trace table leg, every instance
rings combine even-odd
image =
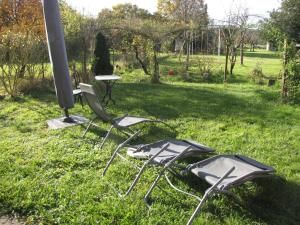
[[[114,84],[114,82],[112,82],[109,88],[110,89],[108,94],[109,96],[109,100],[112,101],[112,102],[115,106],[115,102],[113,98],[112,97],[112,88]]]
[[[112,97],[112,87],[114,86],[115,82],[105,81],[104,80],[106,90],[105,94],[102,100],[103,104],[106,106],[108,105],[109,101],[112,101],[114,105],[115,103],[115,102]]]

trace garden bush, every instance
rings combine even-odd
[[[44,40],[39,39],[39,37],[33,34],[29,33],[25,34],[8,31],[1,35],[0,40],[0,81],[6,94],[14,97],[19,95],[23,92],[20,88],[22,82],[27,79],[31,81],[35,79],[40,75],[44,77],[46,69],[43,63],[43,59],[45,59]]]
[[[113,66],[111,65],[110,58],[110,54],[106,39],[104,35],[100,32],[99,32],[96,37],[96,45],[95,49],[94,54],[93,71],[95,75],[109,75],[113,73]]]
[[[256,65],[250,73],[249,76],[251,80],[255,83],[259,84],[263,84],[264,82],[264,76],[261,64],[261,62],[257,62]]]

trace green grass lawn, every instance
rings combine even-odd
[[[218,153],[237,153],[252,157],[277,169],[276,176],[265,179],[258,179],[233,190],[242,199],[243,205],[238,204],[231,198],[226,196],[213,198],[206,205],[193,224],[300,224],[300,124],[300,107],[280,104],[280,90],[278,86],[255,85],[247,82],[247,69],[255,65],[260,56],[246,58],[245,68],[237,65],[236,74],[242,78],[228,85],[208,83],[187,83],[164,77],[163,84],[153,85],[146,82],[129,82],[136,71],[119,83],[114,87],[114,98],[118,101],[115,106],[110,105],[109,111],[115,115],[130,114],[163,119],[175,129],[170,129],[163,126],[152,126],[147,128],[139,141],[145,143],[164,138],[192,139],[216,149]],[[46,126],[46,120],[59,117],[61,113],[53,92],[40,89],[15,101],[7,99],[0,102],[0,214],[16,214],[25,217],[28,223],[59,224],[185,224],[198,203],[193,199],[173,191],[162,178],[159,188],[154,191],[152,197],[154,204],[149,211],[142,199],[156,174],[156,168],[149,169],[133,193],[125,199],[120,199],[115,192],[113,186],[123,190],[127,188],[134,171],[131,167],[120,160],[113,164],[105,178],[100,177],[103,169],[113,150],[124,137],[117,132],[101,151],[98,147],[100,137],[109,126],[100,122],[101,129],[96,129],[89,132],[86,138],[80,138],[84,128],[80,126],[51,132]],[[173,179],[179,186],[200,195],[208,186],[191,175],[181,180]],[[280,68],[280,61],[273,55],[263,57],[266,72],[276,74]],[[92,113],[87,106],[76,105],[72,113],[91,117]],[[174,57],[164,60],[173,62],[176,67]]]
[[[271,52],[263,50],[256,50],[255,52],[245,51],[244,65],[240,65],[240,56],[237,57],[236,65],[233,72],[233,76],[228,75],[229,82],[234,83],[249,83],[249,76],[252,70],[258,65],[260,66],[265,77],[266,78],[264,82],[267,83],[267,78],[277,79],[281,77],[281,73],[282,65],[280,58],[280,53],[276,52]],[[202,77],[199,71],[199,61],[201,57],[198,55],[192,55],[190,59],[190,68],[189,72],[191,77],[191,82],[196,82],[223,83],[223,75],[225,59],[225,56],[209,55],[209,58],[212,63],[212,81],[205,81]],[[185,61],[185,56],[181,56],[182,64],[179,63],[179,56],[172,55],[161,54],[160,67],[161,80],[165,82],[175,82],[182,81],[182,69],[184,65]],[[137,69],[132,71],[126,71],[124,78],[127,81],[134,81],[138,82],[148,80],[148,76],[143,75],[143,71],[141,69]],[[172,69],[176,72],[174,77],[168,76],[168,71]],[[204,57],[208,57],[205,54]],[[278,79],[277,86],[278,84],[279,80]]]

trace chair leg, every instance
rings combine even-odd
[[[113,124],[108,131],[101,144],[100,143],[100,148],[101,150],[103,146],[106,141],[110,135],[112,131],[113,127],[114,128]]]
[[[111,157],[108,163],[104,169],[103,174],[102,172],[102,176],[106,176],[105,175],[109,167],[117,155],[118,153],[121,149],[123,147],[131,140],[137,135],[138,135],[140,131],[138,131],[132,135],[130,136],[132,137],[130,137],[118,146]]]
[[[228,170],[215,184],[208,189],[207,190],[204,195],[202,199],[195,210],[187,223],[187,225],[191,225],[193,221],[197,215],[200,211],[201,208],[210,195],[217,191],[218,191],[218,185],[232,173],[235,168],[234,166]]]
[[[192,146],[188,146],[188,147],[174,158],[164,166],[164,167],[159,174],[155,180],[152,184],[144,198],[144,200],[148,205],[148,199],[152,192],[155,186],[156,186],[162,175],[164,175],[164,172],[173,165],[173,163],[185,154],[191,147]],[[168,143],[163,149],[167,149],[169,145]],[[153,157],[155,157],[159,154],[157,154]]]
[[[152,163],[155,158],[162,152],[166,150],[169,146],[169,144],[167,144],[147,161],[145,162],[143,166],[139,172],[136,176],[136,177],[127,191],[125,195],[126,196],[130,193],[135,186],[139,180],[142,174],[148,165]],[[163,174],[163,170],[161,174]]]
[[[91,120],[90,121],[82,136],[82,138],[84,138],[90,127],[96,118],[94,118]]]
[[[148,165],[149,165],[150,162],[148,160],[143,166],[139,172],[136,176],[134,180],[129,188],[126,192],[124,196],[124,197],[128,195],[129,195],[129,194],[133,189],[136,185],[140,178],[143,173]]]
[[[149,207],[148,201],[149,197],[151,194],[153,190],[157,184],[164,173],[164,171],[161,171],[160,173],[155,180],[151,185],[151,186],[147,192],[144,198],[144,200]]]
[[[212,193],[209,188],[205,193],[205,194],[200,202],[194,211],[192,215],[187,223],[187,225],[191,225],[196,216],[198,215],[202,207],[208,198],[209,196]]]
[[[127,191],[125,195],[126,196],[130,193],[135,186],[139,180],[142,174],[148,165],[152,163],[155,158],[162,152],[166,150],[169,146],[171,144],[167,144],[162,148],[154,155],[147,161],[145,162],[143,166],[139,172],[136,176],[136,177]],[[161,173],[162,176],[164,174],[162,173],[166,170],[164,168]],[[154,188],[153,186],[152,190]]]

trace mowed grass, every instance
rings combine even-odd
[[[244,58],[244,64],[240,66],[240,58],[241,57],[237,56],[236,64],[233,73],[233,77],[230,76],[228,77],[231,82],[248,82],[250,73],[255,67],[260,66],[266,78],[279,78],[282,67],[280,60],[280,53],[275,52],[271,52],[263,50],[255,50],[255,52],[251,52],[246,50]],[[214,56],[209,56],[211,66],[212,73],[215,74],[215,79],[217,78],[218,81],[223,81],[223,75],[225,60],[225,56]],[[201,57],[207,57],[206,55],[202,56],[196,55],[192,55],[190,61],[191,61],[190,74],[195,77],[200,77],[199,70],[199,64]],[[167,57],[165,61],[163,61],[163,71],[167,74],[166,70],[171,69],[178,69],[178,57],[175,56],[171,57]],[[230,69],[230,62],[228,67]],[[183,61],[184,63],[184,56]]]
[[[282,67],[281,54],[278,52],[271,52],[260,49],[256,49],[255,52],[250,52],[249,50],[245,50],[244,65],[240,65],[240,56],[237,56],[236,64],[233,72],[233,76],[228,75],[228,81],[231,83],[249,83],[251,73],[258,65],[261,69],[265,78],[263,83],[267,84],[269,79],[273,79],[277,80],[277,86],[279,86],[280,82]],[[218,56],[216,55],[191,55],[190,60],[189,75],[190,73],[190,82],[203,83],[203,82],[214,83],[223,83],[223,73],[225,65],[225,55]],[[183,69],[185,65],[185,56],[181,56],[181,63],[179,63],[179,55],[169,54],[170,55],[160,54],[160,70],[161,80],[165,82],[177,82],[182,80]],[[121,75],[124,75],[123,80],[130,81],[141,82],[139,81],[149,80],[149,77],[145,75],[141,69],[136,69],[132,71],[128,71]],[[209,57],[210,58],[203,61],[210,61],[211,76],[212,76],[210,80],[205,80],[200,72],[200,64],[204,62],[200,59]],[[172,70],[175,72],[175,76],[168,76],[168,70]],[[230,62],[228,67],[230,69]]]
[[[156,168],[149,168],[131,195],[121,200],[113,189],[118,188],[124,191],[133,177],[134,169],[120,160],[113,164],[105,177],[100,177],[103,169],[113,150],[125,137],[121,134],[116,132],[113,138],[100,151],[99,147],[100,137],[110,125],[99,122],[101,129],[93,129],[85,138],[81,138],[84,128],[80,126],[51,132],[46,126],[46,120],[61,116],[54,93],[50,91],[40,90],[14,101],[8,99],[0,101],[0,210],[2,214],[15,214],[26,217],[28,224],[40,223],[45,224],[185,224],[196,206],[198,201],[173,191],[163,178],[159,184],[160,188],[154,190],[152,197],[153,205],[149,210],[142,199],[156,175]],[[173,78],[163,78],[164,84],[154,85],[145,82],[139,83],[124,81],[117,84],[114,89],[114,97],[117,101],[116,106],[110,105],[109,110],[112,114],[119,115],[128,114],[162,119],[175,128],[171,129],[162,125],[146,127],[141,138],[133,141],[145,143],[165,138],[192,139],[216,149],[217,153],[237,153],[252,157],[276,169],[276,176],[265,179],[258,179],[233,190],[241,199],[243,204],[237,204],[232,198],[225,196],[217,196],[209,200],[193,224],[300,224],[300,218],[300,124],[300,106],[282,105],[279,100],[280,91],[278,86],[270,87],[241,82],[235,82],[228,85],[207,83],[188,83],[177,81]],[[201,195],[208,185],[191,175],[173,181],[184,189]],[[89,108],[76,105],[71,114],[80,114],[90,118],[93,114]],[[276,65],[280,68],[280,60],[269,57],[270,62],[278,60]],[[246,81],[246,74],[241,72],[240,76]],[[170,59],[175,64],[175,59]]]

